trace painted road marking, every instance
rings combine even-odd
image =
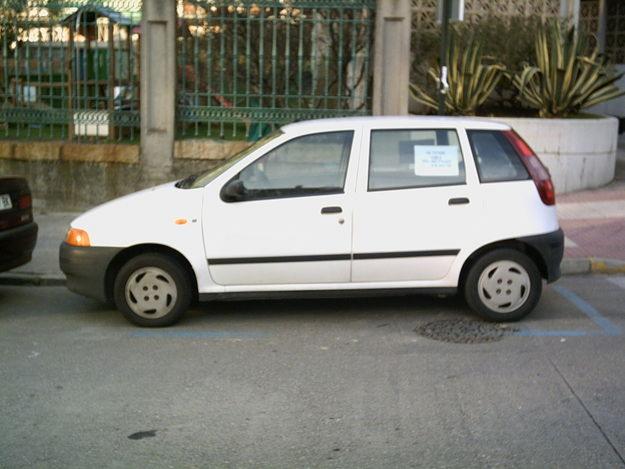
[[[614,276],[608,278],[608,281],[618,286],[623,289],[625,289],[625,276]]]
[[[180,338],[203,339],[255,339],[264,337],[267,335],[259,332],[217,331],[200,331],[178,330],[142,330],[138,331],[130,332],[130,337],[141,338]]]
[[[550,330],[528,329],[523,329],[513,334],[521,337],[578,337],[591,336],[602,335],[601,333],[595,332],[591,332],[575,330]]]
[[[574,241],[567,237],[565,237],[564,242],[564,246],[567,247],[573,248],[578,246]]]
[[[595,308],[572,291],[559,285],[552,287],[558,294],[573,304],[599,327],[602,331],[566,330],[521,329],[513,334],[522,337],[579,337],[605,335],[612,336],[618,336],[622,334],[622,329],[604,316]],[[233,331],[195,331],[174,329],[176,330],[140,330],[131,332],[130,336],[136,338],[179,338],[202,339],[256,339],[266,337],[266,334],[259,332]],[[608,280],[618,286],[625,289],[625,276],[608,278]]]
[[[604,334],[610,336],[617,336],[621,335],[621,328],[602,315],[599,311],[572,291],[562,286],[557,285],[552,287],[559,294],[573,304],[582,312],[587,316],[598,326],[602,329]]]

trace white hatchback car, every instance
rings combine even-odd
[[[548,172],[527,144],[508,125],[467,118],[405,117],[373,117],[320,120],[288,124],[215,169],[174,182],[138,192],[94,208],[74,220],[59,254],[69,290],[113,303],[131,322],[143,326],[163,326],[175,323],[194,300],[280,296],[431,293],[448,294],[461,290],[471,308],[487,319],[499,321],[518,320],[535,308],[542,291],[542,278],[551,283],[559,277],[564,237],[556,217],[554,189]]]

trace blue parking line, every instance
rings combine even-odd
[[[596,325],[600,327],[605,335],[612,336],[619,336],[622,332],[621,327],[615,324],[605,317],[595,308],[572,291],[564,287],[558,285],[552,287],[556,292],[573,304],[581,311],[593,321]]]
[[[516,332],[512,335],[523,337],[579,337],[599,335],[597,333],[575,330],[550,330],[528,329],[523,329]]]
[[[140,338],[180,338],[203,339],[253,339],[265,337],[265,334],[257,332],[218,331],[200,331],[178,330],[140,330],[131,332],[129,337]]]

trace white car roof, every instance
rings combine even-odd
[[[320,119],[303,121],[288,124],[282,127],[284,133],[329,130],[336,128],[346,128],[352,126],[364,125],[368,127],[393,128],[431,127],[442,128],[447,126],[452,127],[462,127],[474,129],[493,130],[509,130],[510,126],[504,123],[489,119],[470,117],[428,116],[365,116],[361,117],[351,117]]]

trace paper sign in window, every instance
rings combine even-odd
[[[459,176],[459,153],[458,146],[454,146],[414,145],[414,156],[415,160],[414,169],[415,175],[420,176],[431,176],[435,177],[448,176]]]

